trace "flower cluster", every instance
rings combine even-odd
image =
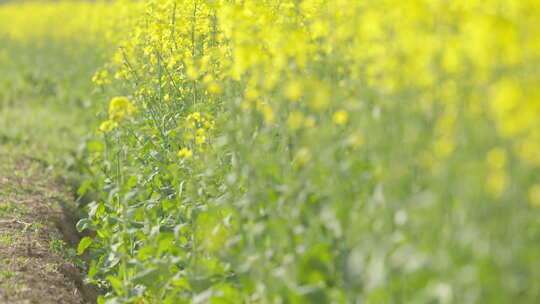
[[[118,126],[118,122],[128,116],[131,116],[139,112],[138,111],[130,100],[126,97],[115,97],[110,100],[108,111],[108,120],[101,123],[100,128],[99,126],[100,131],[110,131]]]

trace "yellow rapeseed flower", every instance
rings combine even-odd
[[[267,104],[265,104],[260,107],[260,111],[262,112],[264,119],[267,123],[273,123],[275,119],[275,115],[273,111],[271,106]]]
[[[131,101],[126,97],[113,97],[110,102],[108,111],[110,120],[121,120],[126,116],[130,116],[137,113],[137,109],[136,109]]]
[[[178,156],[186,159],[190,159],[193,155],[193,152],[190,150],[186,148],[183,148],[179,150],[177,154],[178,154]]]
[[[218,82],[213,81],[209,83],[207,89],[209,93],[216,95],[221,94],[223,90],[221,86]]]
[[[301,82],[297,81],[291,81],[285,86],[284,91],[286,97],[292,101],[296,101],[300,99],[302,97],[303,91],[303,86]]]
[[[455,149],[455,144],[453,140],[451,138],[447,137],[442,137],[438,139],[433,143],[433,151],[436,156],[440,158],[444,158],[450,155]]]
[[[118,123],[114,121],[110,120],[105,120],[107,121],[102,122],[99,128],[99,130],[103,132],[107,132],[112,130],[117,127],[118,127]]]
[[[100,70],[102,71],[97,71],[92,78],[92,82],[93,82],[97,85],[101,85],[110,84],[111,82],[109,72],[106,70]]]
[[[348,112],[344,110],[337,110],[333,115],[333,120],[336,125],[343,125],[347,123],[348,119]]]
[[[195,138],[195,142],[197,145],[201,145],[205,143],[206,139],[207,138],[203,135],[197,135]]]

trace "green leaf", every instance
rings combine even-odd
[[[92,260],[89,267],[88,274],[88,278],[91,280],[93,280],[95,276],[99,271],[99,269],[97,267],[97,262],[94,260]]]
[[[88,150],[95,152],[101,152],[104,150],[105,146],[101,141],[89,141],[88,143],[87,141],[87,146]]]
[[[115,277],[111,276],[107,276],[106,278],[110,283],[114,290],[116,294],[121,295],[119,296],[123,295],[123,284],[121,280]]]
[[[77,248],[77,255],[82,255],[85,251],[93,242],[93,240],[92,239],[88,237],[84,237],[79,243],[78,247]]]
[[[148,285],[150,286],[156,283],[158,280],[160,272],[160,268],[156,267],[152,267],[146,269],[133,277],[133,282],[140,284]]]
[[[88,218],[84,218],[84,219],[79,220],[76,225],[76,228],[78,232],[81,232],[93,226],[92,225],[92,224]]]
[[[84,181],[80,187],[79,187],[77,191],[77,195],[82,196],[84,196],[87,192],[92,186],[92,180],[88,179],[89,180]]]

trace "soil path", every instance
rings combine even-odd
[[[41,163],[28,157],[0,154],[0,304],[95,303],[95,292],[90,288],[82,284],[82,268],[73,248],[78,244],[78,237],[70,211],[74,201],[72,195],[65,186],[52,179]]]

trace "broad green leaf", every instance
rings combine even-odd
[[[92,239],[89,237],[84,237],[79,243],[77,249],[77,255],[82,255],[89,246],[93,243],[93,239]]]

